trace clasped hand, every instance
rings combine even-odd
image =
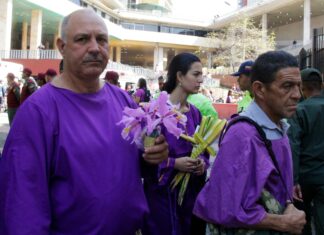
[[[176,159],[174,168],[182,172],[194,173],[194,174],[198,175],[202,175],[205,171],[205,162],[201,159],[195,159],[185,156],[187,157],[181,157]]]

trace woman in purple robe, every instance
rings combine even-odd
[[[197,159],[190,158],[192,148],[192,144],[182,139],[177,139],[166,131],[162,129],[162,132],[165,136],[169,145],[169,156],[167,160],[159,165],[158,176],[144,178],[144,189],[148,201],[150,212],[143,230],[143,234],[156,235],[170,235],[205,234],[205,226],[204,222],[193,215],[192,212],[195,200],[199,192],[205,183],[206,171],[209,165],[208,154],[202,155]],[[180,104],[180,111],[186,115],[188,121],[185,127],[183,127],[185,134],[192,136],[201,120],[201,115],[197,108],[187,103],[187,97],[191,94],[197,93],[203,80],[202,75],[202,64],[197,56],[185,52],[174,57],[169,66],[168,75],[164,88],[170,95],[170,102],[173,104]],[[190,180],[181,206],[177,201],[179,192],[180,184],[172,191],[170,183],[178,172],[187,172],[191,173]]]
[[[144,78],[140,78],[138,81],[138,88],[135,93],[133,98],[136,103],[138,104],[142,102],[149,102],[150,100],[150,94],[147,88],[147,84],[145,79]]]

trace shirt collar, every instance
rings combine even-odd
[[[290,126],[285,119],[281,119],[280,122],[281,128],[276,125],[267,115],[260,107],[255,101],[252,101],[248,108],[244,111],[241,114],[241,115],[250,117],[251,118],[256,122],[263,128],[269,129],[271,130],[275,130],[279,131],[282,135],[285,135],[286,134],[289,127]]]

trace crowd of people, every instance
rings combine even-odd
[[[153,146],[138,149],[135,143],[130,143],[122,138],[122,127],[116,124],[122,119],[124,107],[136,108],[143,102],[148,102],[152,98],[145,79],[139,79],[136,91],[131,93],[120,88],[117,72],[107,71],[104,81],[99,78],[106,67],[109,57],[108,31],[105,22],[92,10],[83,8],[63,18],[57,47],[63,58],[63,71],[52,80],[45,78],[46,84],[40,90],[27,67],[23,72],[24,85],[21,91],[12,74],[7,74],[11,97],[17,100],[11,107],[10,116],[16,114],[6,141],[0,163],[0,234],[13,235],[42,234],[63,235],[135,235],[199,235],[206,234],[207,228],[210,234],[312,234],[311,221],[314,220],[316,235],[324,234],[324,143],[321,137],[324,130],[324,95],[322,89],[322,75],[316,68],[300,71],[296,59],[288,53],[281,51],[272,51],[262,54],[254,61],[243,62],[235,76],[245,95],[238,107],[238,113],[229,120],[219,139],[219,150],[207,181],[207,170],[210,165],[208,152],[203,153],[197,159],[189,158],[194,146],[184,139],[177,139],[163,127]],[[166,78],[159,78],[159,92],[166,91],[169,95],[169,103],[178,105],[179,112],[186,116],[187,122],[181,127],[186,135],[193,136],[204,115],[216,115],[212,111],[206,112],[200,111],[211,103],[195,102],[203,81],[202,64],[198,57],[190,53],[180,53],[170,61]],[[171,189],[170,183],[178,172],[191,174],[187,190],[181,205],[177,203],[179,188]],[[295,202],[303,202],[302,206]]]
[[[3,88],[1,104],[5,101],[3,101],[5,96],[6,98],[5,110],[8,112],[9,125],[11,126],[16,112],[20,105],[32,94],[38,89],[47,83],[49,83],[58,75],[54,69],[49,69],[44,73],[38,73],[38,75],[34,77],[32,75],[32,70],[28,68],[23,68],[21,80],[17,79],[13,73],[8,73],[6,79],[7,77],[7,86],[4,90],[2,85],[1,87]]]

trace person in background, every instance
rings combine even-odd
[[[212,103],[215,101],[212,90],[205,89],[204,91],[207,93],[203,94],[210,99]]]
[[[241,90],[244,91],[244,95],[242,99],[238,103],[238,107],[237,112],[239,113],[245,110],[253,100],[253,96],[251,82],[251,73],[252,67],[254,63],[252,60],[249,60],[244,62],[240,65],[239,70],[235,73],[231,75],[234,76],[238,76],[238,82]]]
[[[48,83],[52,82],[53,79],[57,76],[57,72],[53,69],[52,70],[51,68],[47,70],[45,74],[45,79],[47,84]]]
[[[254,99],[247,109],[239,115],[252,119],[264,133],[267,140],[263,139],[255,126],[248,122],[241,121],[234,124],[223,134],[216,159],[213,166],[209,180],[198,196],[193,213],[208,222],[214,224],[215,228],[225,234],[236,234],[238,229],[244,229],[260,230],[265,230],[263,234],[271,234],[276,231],[291,234],[300,234],[306,222],[304,212],[296,209],[292,203],[293,185],[292,159],[289,141],[286,133],[289,126],[285,119],[291,117],[295,112],[300,96],[301,79],[298,64],[295,57],[284,51],[269,51],[259,56],[253,66],[251,76]],[[283,210],[279,214],[271,213],[266,209],[279,209]],[[275,153],[270,155],[267,146]],[[249,234],[248,230],[244,230],[241,234]],[[276,208],[268,208],[274,205]],[[266,146],[267,141],[271,142]]]
[[[164,78],[162,75],[158,77],[158,89],[154,95],[154,97],[152,98],[156,99],[158,98],[161,92],[162,91],[163,91],[164,82]]]
[[[133,96],[134,101],[138,104],[142,102],[149,102],[150,100],[150,91],[148,90],[146,80],[144,78],[140,78],[137,85],[138,89],[136,91]]]
[[[64,66],[64,62],[63,59],[62,59],[59,64],[59,73],[62,74],[63,72],[64,67],[62,66]]]
[[[163,136],[158,136],[154,146],[146,148],[142,154],[135,145],[123,139],[121,135],[123,127],[116,124],[122,119],[124,107],[137,108],[137,106],[129,96],[120,89],[102,81],[99,77],[107,65],[109,56],[108,33],[105,21],[91,9],[82,9],[63,17],[60,36],[57,41],[57,47],[64,59],[64,71],[60,76],[28,98],[18,111],[7,138],[0,163],[0,234],[13,235],[72,235],[92,235],[96,234],[113,235],[134,235],[137,230],[141,228],[145,215],[149,212],[140,175],[150,169],[154,172],[155,166],[168,157],[168,146]]]
[[[6,94],[6,89],[4,83],[3,85],[3,81],[4,80],[0,79],[0,111],[2,111],[4,107],[5,98]]]
[[[144,187],[150,210],[143,233],[145,235],[164,235],[168,234],[181,235],[198,235],[205,234],[205,223],[192,214],[193,205],[197,195],[205,182],[206,175],[206,171],[209,165],[209,156],[206,154],[202,155],[197,159],[190,158],[193,147],[191,143],[183,139],[178,139],[164,130],[162,131],[169,144],[169,158],[160,164],[157,176],[144,178]],[[194,133],[202,118],[199,110],[187,102],[188,95],[197,93],[203,81],[202,72],[202,65],[198,57],[189,53],[182,53],[175,56],[170,63],[168,70],[167,79],[164,85],[165,91],[170,94],[169,101],[171,104],[180,105],[180,110],[187,118],[187,122],[185,127],[183,127],[185,134],[192,136]],[[177,202],[180,184],[172,191],[170,183],[178,172],[191,173],[191,175],[183,202],[181,206]]]
[[[46,84],[45,75],[44,73],[38,73],[37,78],[36,80],[39,87],[41,87]]]
[[[32,70],[28,68],[24,68],[23,71],[22,76],[22,80],[23,78],[24,82],[23,86],[21,90],[20,101],[21,104],[31,95],[35,92],[38,88],[37,84],[34,78],[31,77],[32,71]]]
[[[134,92],[133,87],[134,86],[130,83],[126,82],[125,87],[125,91],[132,97]]]
[[[307,223],[303,232],[304,235],[312,235],[312,215],[313,215],[316,234],[324,234],[324,146],[323,136],[324,130],[324,94],[321,94],[322,76],[318,70],[313,68],[308,68],[301,71],[302,83],[302,90],[305,100],[298,104],[296,113],[292,118],[288,120],[291,126],[288,132],[292,152],[294,167],[294,199],[298,201],[302,201],[305,210]]]
[[[158,77],[158,85],[160,93],[162,91],[163,91],[164,84],[165,80],[164,82],[164,78],[162,75]]]
[[[13,73],[8,73],[7,76],[7,85],[8,83],[7,92],[7,108],[9,124],[11,126],[15,115],[18,108],[20,104],[20,87],[18,83],[16,82],[15,81],[15,77]]]
[[[119,74],[117,72],[113,71],[107,71],[105,75],[105,76],[104,80],[109,83],[111,84],[119,87]]]
[[[227,98],[226,99],[226,103],[232,103],[233,101],[232,90],[228,90]]]

